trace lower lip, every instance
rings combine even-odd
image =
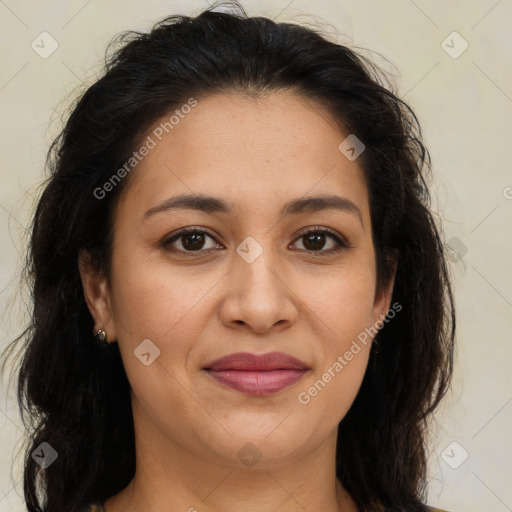
[[[228,387],[247,394],[259,396],[264,395],[269,395],[280,391],[292,385],[300,380],[308,370],[282,370],[254,371],[228,370],[221,371],[206,370],[207,373],[222,384]]]

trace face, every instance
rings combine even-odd
[[[105,327],[110,339],[117,340],[131,387],[135,423],[157,431],[170,443],[205,460],[214,460],[240,466],[240,455],[250,441],[262,455],[258,468],[296,459],[336,436],[337,426],[355,399],[367,366],[371,339],[360,335],[388,312],[392,286],[376,291],[376,268],[367,189],[358,159],[351,161],[337,148],[346,137],[320,105],[290,93],[274,93],[264,99],[251,99],[243,95],[217,95],[202,99],[160,140],[149,132],[156,144],[129,177],[115,213],[111,281],[81,268],[86,298],[98,328]],[[193,194],[213,198],[202,202],[189,200],[176,204],[177,197]],[[219,358],[242,353],[247,354],[218,362]]]

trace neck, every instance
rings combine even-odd
[[[290,512],[358,512],[356,504],[337,479],[335,473],[335,455],[337,432],[333,432],[324,442],[311,452],[290,457],[286,460],[277,461],[263,455],[251,468],[229,460],[224,460],[208,451],[206,446],[201,452],[198,448],[186,449],[182,444],[170,439],[155,425],[140,419],[135,424],[136,452],[136,473],[129,485],[122,491],[105,502],[105,512],[185,512]]]

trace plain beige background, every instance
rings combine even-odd
[[[395,74],[398,89],[419,116],[433,161],[435,208],[443,222],[445,243],[450,247],[458,320],[456,369],[453,388],[437,415],[440,429],[431,441],[429,503],[455,512],[512,511],[511,463],[512,391],[511,379],[512,283],[510,265],[512,250],[512,142],[512,31],[512,0],[391,0],[386,2],[363,0],[279,0],[269,1],[241,0],[247,12],[285,21],[315,24],[312,14],[337,41],[374,50],[393,62],[394,68],[375,55],[377,61]],[[1,263],[0,270],[1,348],[19,332],[26,321],[29,298],[19,293],[19,278],[25,247],[25,231],[43,175],[43,163],[48,145],[59,130],[61,116],[80,88],[92,83],[100,70],[106,43],[119,31],[130,29],[148,30],[153,23],[169,14],[197,15],[210,2],[161,0],[46,0],[0,0],[0,106],[1,110],[0,169],[0,227]],[[25,511],[22,500],[21,459],[13,460],[23,432],[12,389],[3,378],[0,408],[0,511]],[[47,31],[59,46],[45,59],[30,47]]]

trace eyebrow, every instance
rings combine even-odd
[[[146,211],[143,218],[145,219],[156,214],[173,210],[197,210],[206,213],[222,213],[229,214],[233,212],[234,208],[233,204],[212,196],[197,194],[191,194],[176,196],[168,199]],[[361,211],[355,203],[346,198],[334,195],[323,195],[301,198],[290,201],[283,206],[280,212],[281,216],[309,213],[325,210],[336,210],[353,214],[358,217],[363,227],[363,223]]]

